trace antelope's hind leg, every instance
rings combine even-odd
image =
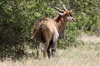
[[[38,44],[36,46],[36,58],[41,58],[42,54],[42,43],[38,42]]]
[[[47,43],[44,43],[44,47],[43,54],[45,58],[48,56],[48,52],[49,42],[45,42]]]
[[[51,56],[51,54],[50,47],[51,49],[51,44],[49,44],[47,51],[48,58],[52,57]],[[51,42],[50,41],[50,43],[51,43]]]

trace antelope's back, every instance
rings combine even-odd
[[[54,31],[55,29],[56,31],[56,25],[55,21],[51,18],[46,18],[40,21],[35,23],[33,27],[32,35],[34,35],[33,39],[37,40],[41,42],[44,42],[44,38],[42,34],[43,32],[41,31],[48,31],[48,32],[52,37],[52,35]],[[41,26],[42,26],[42,27],[41,28]],[[44,27],[43,28],[43,26],[44,26]]]

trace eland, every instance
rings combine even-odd
[[[46,58],[46,55],[49,59],[51,56],[55,56],[57,45],[57,41],[58,39],[62,39],[64,36],[64,32],[66,25],[67,22],[70,21],[76,21],[74,17],[73,19],[72,12],[72,10],[70,10],[66,9],[66,8],[63,4],[63,8],[65,8],[62,10],[56,7],[55,8],[57,11],[58,9],[58,15],[54,18],[49,18],[47,17],[35,23],[33,27],[34,27],[33,32],[31,33],[33,33],[31,38],[30,39],[38,41],[42,43],[43,43],[43,53]],[[37,44],[36,49],[37,47],[37,58],[39,56],[40,46],[40,44]]]

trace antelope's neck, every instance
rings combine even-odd
[[[64,32],[64,30],[66,26],[67,21],[63,18],[58,18],[60,19],[56,21],[57,27],[58,27],[58,31],[60,34],[63,30]]]

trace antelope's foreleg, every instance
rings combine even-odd
[[[51,53],[54,58],[55,55],[57,46],[57,42],[53,42],[51,46]]]
[[[52,56],[55,56],[57,46],[57,42],[59,35],[58,31],[57,33],[56,31],[53,36],[53,38],[51,46],[51,52]]]

